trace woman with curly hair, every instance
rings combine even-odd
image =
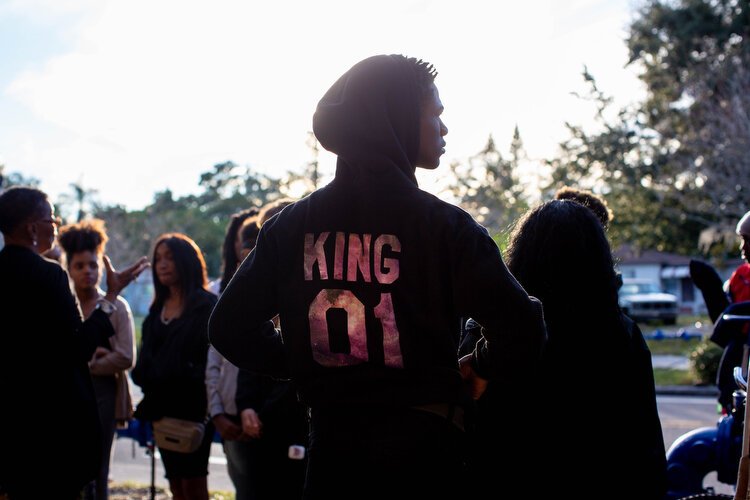
[[[102,450],[102,460],[97,479],[85,489],[85,498],[108,499],[108,475],[113,439],[117,426],[126,425],[132,414],[132,407],[127,372],[133,365],[135,357],[134,322],[128,301],[118,296],[114,305],[114,311],[109,317],[115,332],[104,345],[98,346],[88,364],[94,388],[103,433]],[[105,298],[105,292],[99,288],[102,275],[104,251],[108,238],[103,220],[94,219],[61,227],[58,239],[64,253],[64,261],[84,317],[88,318]]]

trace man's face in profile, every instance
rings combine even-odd
[[[432,84],[430,93],[422,97],[420,123],[420,136],[419,149],[416,166],[429,169],[434,169],[440,164],[440,158],[445,151],[446,141],[442,138],[447,134],[448,130],[441,118],[444,108],[439,96],[436,86]]]

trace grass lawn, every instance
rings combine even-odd
[[[710,335],[711,325],[710,318],[703,316],[691,316],[683,315],[678,317],[677,325],[669,325],[638,323],[645,336],[659,329],[665,332],[678,332],[682,328],[692,333],[698,332],[703,334],[703,338],[667,338],[646,340],[652,355],[666,355],[687,356]],[[654,368],[655,385],[694,385],[699,382],[698,377],[690,370],[682,370],[663,368]]]
[[[652,354],[657,355],[682,355],[687,356],[691,352],[701,343],[702,339],[698,338],[669,338],[669,334],[677,332],[683,329],[691,333],[702,333],[706,337],[710,335],[711,323],[708,317],[683,315],[678,317],[677,325],[665,325],[657,323],[638,323],[641,330],[646,337],[658,329],[666,333],[667,338],[659,339],[646,339],[649,348]]]
[[[670,355],[687,356],[691,352],[701,343],[701,339],[695,338],[688,339],[676,338],[665,338],[667,339],[655,340],[651,340],[647,339],[647,343],[652,355]]]
[[[128,481],[119,483],[110,483],[109,491],[109,500],[150,500],[150,485],[137,483]],[[209,491],[209,500],[234,500],[235,496],[233,492],[223,491]],[[163,488],[157,486],[155,500],[167,500],[172,498],[171,494]]]

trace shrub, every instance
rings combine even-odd
[[[715,384],[720,360],[723,353],[723,349],[714,343],[706,339],[699,343],[689,354],[689,359],[691,370],[699,384]]]

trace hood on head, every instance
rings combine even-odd
[[[367,58],[354,65],[334,83],[319,102],[313,118],[313,131],[321,145],[338,156],[336,177],[381,176],[399,172],[416,185],[414,171],[419,148],[420,110],[420,90],[413,67],[403,55],[379,55]]]

